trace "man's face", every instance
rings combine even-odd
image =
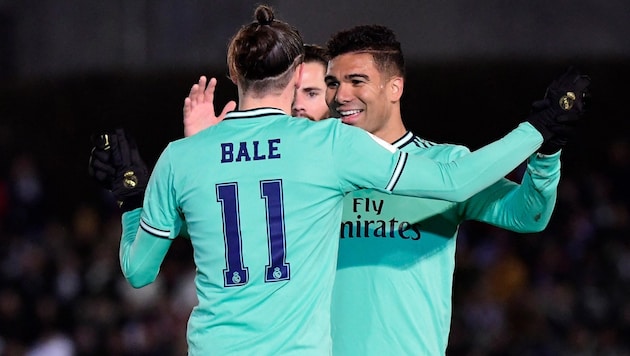
[[[393,105],[388,92],[390,79],[384,76],[377,68],[371,53],[345,53],[332,59],[329,62],[325,79],[327,85],[326,100],[333,116],[340,116],[344,123],[359,127],[372,133],[377,134],[385,128],[392,112]]]
[[[302,74],[300,86],[296,91],[295,98],[292,107],[292,115],[296,117],[304,117],[314,121],[318,121],[329,117],[329,110],[325,100],[326,86],[324,79],[326,67],[319,62],[308,62],[303,64]]]

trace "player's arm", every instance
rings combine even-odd
[[[549,86],[545,99],[550,102],[546,108],[530,115],[527,120],[501,139],[483,147],[475,152],[448,163],[434,162],[422,156],[396,152],[392,161],[384,165],[387,161],[376,147],[375,142],[380,141],[374,138],[371,144],[363,137],[363,142],[356,144],[353,137],[346,137],[342,141],[350,142],[341,149],[347,156],[335,167],[352,178],[352,169],[365,174],[364,178],[353,176],[359,186],[380,189],[400,194],[448,200],[459,202],[463,201],[502,178],[524,161],[532,154],[555,138],[564,135],[567,131],[567,127],[572,127],[585,111],[584,102],[590,80],[572,68]],[[393,173],[385,187],[380,186],[378,172],[380,170]],[[359,167],[367,161],[374,167],[369,172]],[[361,152],[365,146],[369,150]],[[377,179],[369,182],[370,177]],[[382,148],[388,148],[381,142]],[[358,140],[362,137],[355,135]]]
[[[523,123],[503,138],[469,154],[447,163],[434,161],[425,156],[410,154],[398,150],[382,140],[358,128],[340,124],[338,128],[341,144],[332,149],[335,162],[334,169],[338,172],[344,190],[355,190],[359,188],[372,188],[397,194],[462,202],[503,177],[539,148],[543,140],[541,135],[534,127],[527,123]]]
[[[124,276],[133,287],[138,288],[142,287],[151,283],[156,279],[163,261],[173,241],[167,237],[155,235],[142,228],[139,228],[140,223],[141,207],[122,214],[122,234],[119,251],[119,256],[121,268]]]
[[[423,156],[417,155],[407,155],[407,159],[403,169],[392,191],[397,194],[414,195],[431,198],[462,202],[505,176],[524,161],[530,155],[538,149],[543,141],[542,136],[534,127],[527,123],[522,123],[514,130],[499,140],[469,154],[447,163],[432,161]]]
[[[162,263],[173,240],[178,236],[183,220],[177,202],[172,184],[173,180],[173,174],[170,155],[168,146],[160,156],[149,179],[143,201],[142,208],[123,214],[123,234],[119,251],[121,267],[124,275],[133,287],[139,288],[154,281],[158,274]]]
[[[574,134],[576,121],[570,116],[560,118],[565,124],[557,128],[552,137],[546,140],[536,154],[531,156],[528,162],[526,171],[520,185],[504,179],[494,184],[460,205],[460,213],[464,219],[470,219],[485,222],[499,227],[518,232],[535,232],[543,230],[547,225],[551,217],[556,202],[557,188],[560,178],[560,152]],[[559,99],[557,104],[570,106],[576,104],[569,95],[576,94],[561,90],[566,80],[571,78],[566,75],[553,82],[548,89],[544,99],[533,103],[532,108],[532,114],[536,115],[556,105],[555,100]],[[583,100],[589,91],[582,91],[581,96]],[[583,105],[584,101],[579,100],[576,105]],[[569,75],[575,72],[568,70]]]
[[[140,217],[149,175],[146,165],[140,156],[135,141],[120,128],[113,132],[99,135],[94,138],[95,145],[91,152],[89,164],[89,174],[103,187],[111,191],[118,203],[122,213],[122,233],[119,254],[121,266],[124,275],[134,287],[141,287],[155,280],[162,262],[171,243],[170,239],[164,239],[149,233],[141,228]]]
[[[537,154],[530,157],[520,185],[505,178],[499,181],[475,195],[465,202],[459,205],[460,213],[464,219],[482,221],[502,228],[521,233],[536,232],[543,230],[549,222],[556,202],[557,188],[560,178],[560,152],[551,155],[541,156]]]
[[[186,138],[214,125],[223,120],[225,116],[229,111],[233,111],[236,107],[236,101],[229,101],[218,116],[215,114],[214,103],[214,94],[217,82],[216,78],[211,78],[208,84],[205,76],[201,76],[198,82],[192,86],[188,96],[184,99],[183,113],[184,133]]]

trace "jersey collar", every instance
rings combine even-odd
[[[396,140],[392,143],[393,146],[399,149],[413,142],[414,140],[414,135],[411,131],[407,131],[403,136]]]
[[[252,118],[265,117],[263,116],[288,115],[280,109],[268,107],[264,108],[257,108],[248,110],[238,111],[231,111],[226,114],[225,119],[237,119]]]

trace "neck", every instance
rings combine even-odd
[[[247,110],[259,108],[264,107],[268,107],[277,108],[288,114],[292,113],[291,112],[291,100],[287,104],[286,100],[280,100],[275,97],[271,97],[253,98],[248,96],[244,96],[239,99],[239,110]]]
[[[388,121],[386,121],[382,127],[376,129],[372,134],[384,140],[389,143],[392,143],[402,137],[407,131],[402,119],[399,108],[395,108]]]
[[[290,115],[295,93],[295,86],[292,81],[286,88],[280,92],[254,93],[249,93],[251,92],[244,93],[239,89],[239,110],[247,110],[265,107],[271,107],[279,109]]]

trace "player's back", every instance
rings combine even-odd
[[[196,282],[200,302],[192,313],[188,332],[191,353],[210,351],[217,354],[236,354],[257,349],[262,354],[326,354],[330,352],[330,301],[336,261],[342,197],[351,188],[339,178],[333,154],[336,131],[343,125],[336,120],[314,123],[304,119],[291,118],[274,109],[259,109],[253,111],[233,112],[221,123],[191,137],[173,142],[165,152],[171,159],[172,184],[190,233],[197,270]]]

